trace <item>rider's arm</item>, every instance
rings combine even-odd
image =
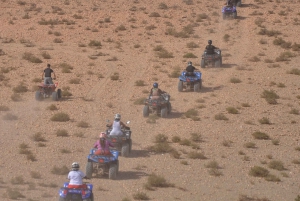
[[[54,71],[53,70],[54,78],[55,79],[56,79],[56,75]]]

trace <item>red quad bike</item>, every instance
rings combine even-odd
[[[61,97],[61,89],[57,89],[57,92],[56,89],[58,86],[58,82],[54,84],[45,84],[43,83],[38,86],[39,88],[39,89],[35,94],[35,99],[38,101],[40,101],[46,98],[52,97],[53,102],[54,101],[58,101]]]

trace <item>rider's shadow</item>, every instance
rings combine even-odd
[[[213,92],[217,90],[220,90],[224,87],[221,85],[213,87],[202,87],[201,91],[200,92],[204,93]]]

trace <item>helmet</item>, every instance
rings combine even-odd
[[[154,88],[158,88],[158,83],[155,82],[153,85]]]
[[[52,65],[48,64],[47,63],[47,67],[50,67]]]
[[[101,138],[106,138],[106,133],[102,132],[101,132],[99,136]]]
[[[188,63],[188,66],[191,66],[192,64],[192,62],[190,60]]]
[[[208,40],[208,44],[211,45],[212,44],[212,40]]]
[[[72,170],[77,171],[80,167],[78,162],[73,162],[72,165]]]
[[[119,114],[115,114],[115,118],[114,116],[115,120],[120,120],[121,119],[121,115]]]

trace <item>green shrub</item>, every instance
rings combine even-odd
[[[214,161],[211,161],[207,164],[205,166],[206,168],[219,169],[220,169],[220,167],[217,161],[213,160]]]
[[[191,141],[196,142],[203,142],[203,140],[201,134],[197,133],[191,133],[191,139],[190,137]]]
[[[219,176],[223,175],[223,173],[218,169],[214,168],[210,168],[208,171],[210,175],[218,177]]]
[[[64,165],[65,166],[59,167],[55,166],[51,169],[51,173],[53,174],[60,175],[67,175],[69,172],[70,171],[68,167]]]
[[[51,118],[51,121],[64,122],[69,121],[70,119],[69,115],[65,113],[61,112],[59,113],[54,114]]]
[[[286,52],[282,52],[278,57],[276,57],[275,61],[278,62],[285,61],[289,61],[289,58],[294,57],[296,56],[291,52],[289,51],[284,51]]]
[[[145,101],[145,98],[141,97],[142,98],[137,98],[134,102],[135,105],[144,105]],[[147,92],[148,94],[148,89]]]
[[[269,175],[269,171],[266,169],[262,167],[258,166],[255,166],[251,168],[249,172],[249,175],[256,177],[267,177]]]
[[[273,160],[269,162],[268,167],[272,169],[279,170],[280,171],[285,170],[284,165],[282,161],[274,160]]]
[[[198,111],[194,109],[189,109],[186,113],[185,111],[185,116],[188,118],[192,118],[194,116],[198,116]]]
[[[182,145],[186,146],[190,146],[191,145],[191,141],[187,139],[183,139],[181,140],[180,140],[179,144]]]
[[[207,158],[203,153],[195,152],[197,151],[192,151],[188,153],[188,157],[192,159],[207,159]]]
[[[56,135],[59,137],[68,137],[68,133],[67,130],[63,129],[59,129],[58,131],[57,129]]]
[[[188,162],[186,161],[181,161],[180,163],[184,165],[188,165]]]
[[[193,42],[189,42],[188,44],[187,42],[187,47],[192,49],[195,48],[199,48],[199,45]]]
[[[44,59],[51,59],[51,56],[48,52],[44,51],[45,52],[41,52],[43,53],[41,54]]]
[[[33,53],[25,52],[22,57],[24,59],[30,62],[35,63],[42,63],[43,61],[37,57],[32,54]]]
[[[299,115],[299,110],[294,108],[289,111],[290,114]]]
[[[173,158],[178,159],[180,158],[180,153],[175,149],[173,149],[170,153],[170,154]]]
[[[121,31],[125,31],[126,29],[127,28],[123,25],[118,25],[120,26],[117,26],[115,30],[116,32]]]
[[[173,187],[174,185],[167,182],[165,178],[163,176],[157,175],[155,173],[151,173],[153,174],[150,174],[147,180],[147,184],[152,187]]]
[[[281,181],[280,178],[279,178],[276,176],[272,174],[268,174],[265,178],[266,181],[279,182]]]
[[[115,72],[111,77],[110,75],[111,80],[118,80],[119,78],[119,73]]]
[[[271,138],[265,133],[261,132],[257,131],[258,132],[254,132],[252,135],[255,139],[264,140],[268,140]]]

